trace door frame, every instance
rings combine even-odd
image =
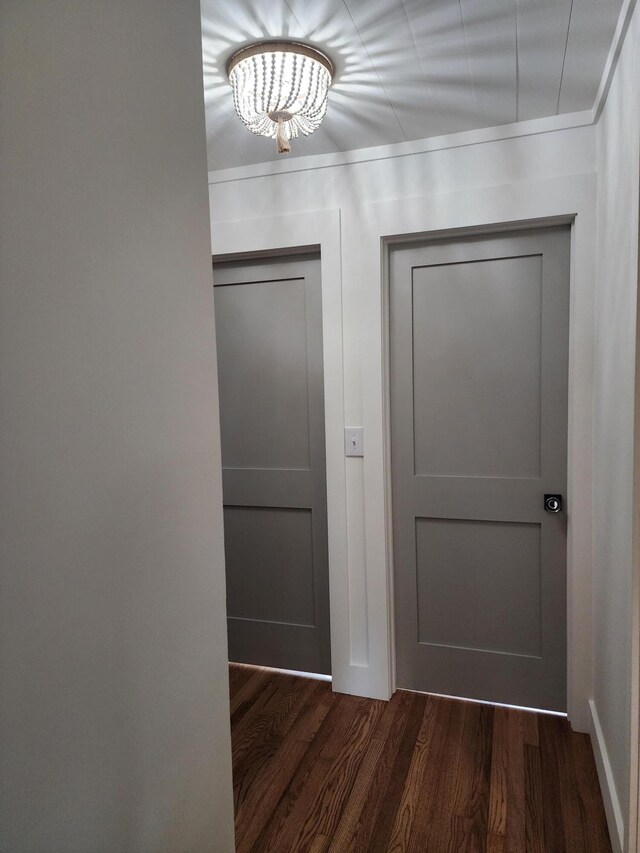
[[[391,481],[389,439],[388,370],[388,244],[429,236],[438,237],[571,223],[569,366],[568,482],[567,600],[568,670],[568,716],[576,731],[589,731],[591,722],[589,703],[592,691],[592,625],[591,602],[592,562],[592,421],[594,299],[595,287],[596,181],[594,173],[459,191],[368,205],[366,209],[343,209],[343,270],[370,284],[362,310],[364,323],[371,333],[362,366],[363,422],[365,433],[364,481],[366,575],[369,598],[369,638],[370,660],[385,661],[388,696],[395,690],[395,658],[393,620],[393,545],[391,533]],[[385,676],[381,664],[370,680],[381,699]],[[378,618],[386,610],[386,625]],[[360,567],[349,565],[350,575]]]
[[[509,184],[429,194],[428,187],[415,197],[363,205],[354,197],[353,206],[249,220],[211,222],[213,254],[280,252],[298,246],[320,246],[323,284],[323,308],[330,598],[333,690],[387,700],[395,690],[395,654],[393,630],[393,575],[392,542],[389,532],[390,476],[387,443],[386,383],[385,242],[485,228],[493,231],[573,221],[571,232],[569,391],[569,437],[568,638],[568,713],[575,730],[590,731],[589,700],[592,694],[591,539],[592,510],[593,358],[597,178],[594,172],[549,179],[518,181],[516,162],[514,180]],[[344,460],[344,426],[364,426],[365,457]]]
[[[333,691],[366,695],[366,686],[361,684],[352,672],[348,655],[349,645],[344,635],[345,615],[344,569],[348,561],[347,516],[346,496],[347,492],[344,450],[344,389],[343,366],[342,278],[340,244],[340,210],[331,210],[312,214],[283,215],[248,221],[211,222],[212,255],[214,261],[244,260],[319,252],[321,271],[326,468],[331,657]]]

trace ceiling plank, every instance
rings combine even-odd
[[[529,0],[517,0],[518,101],[517,106],[517,120],[527,120],[556,114],[571,13],[572,0],[538,0],[534,3]]]
[[[478,114],[470,67],[461,9],[457,0],[432,0],[428,4],[422,0],[402,0],[415,44],[429,101],[427,109],[432,125],[438,128],[435,135],[452,133],[478,127]]]
[[[514,0],[460,0],[471,74],[478,108],[479,126],[488,127],[514,122],[517,114],[516,59],[516,6]]]
[[[356,138],[361,147],[387,144],[390,139],[395,142],[404,141],[405,135],[394,114],[393,107],[384,89],[364,43],[345,4],[340,0],[311,3],[307,0],[287,0],[289,7],[302,27],[306,40],[326,51],[336,66],[336,75],[329,94],[329,108],[324,124],[336,140],[337,150],[348,150]]]
[[[423,86],[423,79],[411,32],[401,0],[343,0],[360,38],[365,47],[379,82],[392,106],[396,120],[402,131],[404,140],[411,138],[415,115],[422,105],[421,90]],[[413,99],[414,115],[406,108],[408,99]]]
[[[459,10],[450,0],[410,3],[399,0],[344,0],[347,6],[407,139],[444,134],[469,129],[475,123],[474,104],[470,87],[468,60]]]

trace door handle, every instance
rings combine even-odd
[[[558,494],[544,494],[544,507],[545,511],[552,513],[559,513],[562,509],[562,495]]]

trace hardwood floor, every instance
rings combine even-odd
[[[237,851],[273,851],[277,853],[356,853],[360,851],[405,853],[488,852],[604,853],[611,850],[589,737],[571,732],[566,719],[400,691],[388,703],[332,693],[330,684],[234,663],[230,668],[233,755]]]

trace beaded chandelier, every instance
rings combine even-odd
[[[227,62],[227,71],[233,91],[235,108],[243,123],[255,134],[276,139],[278,153],[287,153],[291,151],[290,139],[313,133],[320,125],[326,112],[328,91],[334,75],[334,67],[329,58],[318,50],[307,45],[288,41],[273,41],[254,44],[235,52]]]

